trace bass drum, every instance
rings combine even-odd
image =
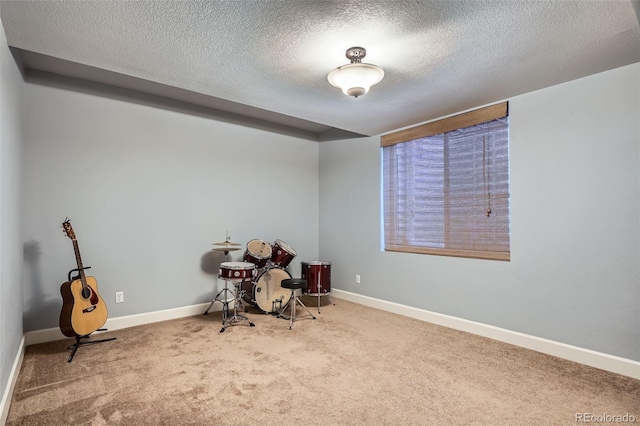
[[[277,313],[288,303],[291,296],[291,290],[280,287],[282,280],[293,278],[286,270],[279,268],[274,268],[266,270],[260,274],[255,282],[244,282],[241,287],[245,293],[243,297],[248,302],[258,307],[266,313]]]

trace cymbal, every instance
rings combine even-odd
[[[223,242],[211,243],[214,245],[234,246],[240,246],[242,245],[238,243],[234,243],[229,241],[225,241]]]
[[[238,247],[232,247],[228,246],[230,247],[218,247],[211,249],[214,251],[224,251],[224,252],[240,250],[240,248]]]

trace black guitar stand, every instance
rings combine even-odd
[[[115,340],[117,337],[108,338],[104,339],[81,342],[81,339],[86,339],[90,337],[90,334],[81,336],[77,335],[75,336],[76,342],[72,345],[67,348],[67,350],[73,350],[67,362],[70,363],[73,359],[79,347],[109,341]],[[70,276],[75,272],[79,272],[81,270],[78,268],[70,270],[68,274],[68,279],[70,282],[76,280],[80,278],[79,274],[74,277]],[[92,268],[90,266],[88,267],[82,267],[83,270]],[[101,328],[95,331],[107,331]]]
[[[74,357],[76,352],[80,346],[84,346],[99,343],[115,340],[115,337],[97,340],[82,342],[81,343],[80,339],[89,338],[91,335],[85,335],[81,336],[75,336],[76,341],[77,342],[67,348],[67,350],[73,350],[67,362],[71,362]],[[106,329],[99,329],[96,331],[106,331]]]

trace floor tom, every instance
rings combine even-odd
[[[307,289],[303,291],[306,294],[315,296],[320,295],[326,295],[331,293],[331,262],[313,261],[309,262],[301,262],[301,278],[306,279],[308,283]]]

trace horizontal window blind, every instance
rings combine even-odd
[[[508,116],[508,101],[498,104],[475,110],[432,122],[388,134],[381,137],[381,146],[387,146],[410,141],[421,138],[445,133],[463,128],[506,117]]]
[[[502,260],[510,260],[509,231],[509,190],[508,125],[507,104],[505,103],[383,136],[381,142],[383,153],[383,190],[385,250]],[[432,133],[443,129],[451,129],[440,133]],[[463,123],[468,126],[453,129]]]

